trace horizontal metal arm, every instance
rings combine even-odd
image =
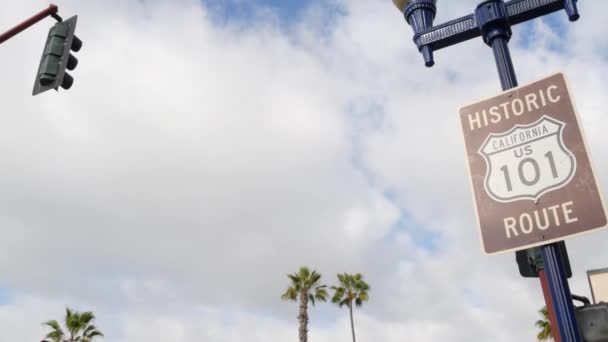
[[[9,30],[1,34],[0,35],[0,44],[6,41],[21,32],[48,16],[51,16],[57,20],[61,22],[61,18],[57,15],[58,9],[57,5],[51,4],[49,7],[40,12]]]
[[[471,14],[433,27],[419,33],[414,36],[414,41],[419,48],[426,45],[430,46],[433,50],[437,50],[449,46],[480,36],[481,32],[475,15]],[[505,3],[509,19],[510,25],[514,25],[564,9],[564,0],[513,0]]]
[[[510,22],[511,25],[515,25],[548,14],[564,9],[564,0],[513,0],[506,4]]]

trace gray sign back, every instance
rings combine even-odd
[[[606,211],[574,106],[563,74],[559,73],[529,84],[509,90],[489,99],[460,108],[460,115],[471,184],[483,252],[490,254],[524,249],[557,241],[603,228],[607,225]]]

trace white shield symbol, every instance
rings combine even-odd
[[[562,134],[565,123],[545,115],[534,123],[527,125],[516,125],[508,131],[498,134],[491,133],[486,139],[478,151],[485,159],[487,166],[484,184],[485,190],[490,197],[499,202],[511,202],[524,199],[535,200],[547,192],[558,189],[566,185],[573,178],[576,168],[576,160],[574,156],[565,146],[563,142]]]

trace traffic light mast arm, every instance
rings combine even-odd
[[[19,24],[13,28],[5,32],[0,35],[0,44],[1,44],[14,36],[32,26],[41,20],[47,17],[47,16],[51,16],[61,23],[62,19],[57,15],[58,9],[57,5],[51,4],[49,7],[26,20]]]
[[[443,48],[474,38],[481,36],[482,32],[479,28],[476,16],[472,14],[427,29],[417,34],[414,39],[419,48],[425,45],[430,45],[434,51]],[[564,9],[564,0],[558,0],[531,1],[525,0],[513,0],[505,4],[509,19],[509,24],[514,25]]]

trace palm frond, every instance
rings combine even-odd
[[[49,338],[54,342],[60,341],[64,336],[63,333],[62,333],[58,331],[52,331],[45,336],[45,338]]]
[[[320,301],[326,302],[328,295],[328,293],[326,289],[326,285],[320,285],[315,288],[314,298]]]
[[[95,325],[88,325],[84,330],[82,334],[85,339],[88,338],[90,338],[96,336],[103,336],[103,334],[99,331]]]
[[[286,291],[281,297],[282,300],[290,300],[294,301],[297,300],[297,296],[298,292],[294,287],[289,287]]]
[[[359,291],[366,291],[370,290],[370,286],[365,282],[362,279],[354,284],[355,289]]]
[[[55,320],[52,320],[45,322],[42,324],[50,327],[55,331],[57,331],[63,334],[63,332],[59,323]]]
[[[299,271],[298,274],[299,278],[304,279],[308,279],[310,276],[310,270],[308,267],[302,266]]]
[[[63,337],[65,336],[61,327],[57,321],[55,320],[49,320],[51,321],[44,322],[43,325],[46,325],[52,328],[52,331],[48,333],[45,337],[51,340],[51,342],[60,342]]]
[[[289,274],[287,275],[290,280],[291,280],[292,284],[296,284],[300,282],[300,280],[297,274]]]
[[[538,320],[535,322],[535,326],[541,329],[543,329],[550,323],[544,320]]]
[[[91,331],[96,329],[96,327],[95,326],[91,324],[91,325],[86,326],[86,327],[83,331],[83,335],[85,335],[89,333]]]
[[[90,312],[84,312],[80,314],[80,323],[83,327],[88,325],[91,321],[95,319],[95,317],[93,313],[89,311]]]
[[[331,300],[332,302],[333,303],[338,304],[343,299],[345,291],[345,289],[341,287],[337,287],[333,286],[332,289],[333,290],[335,291],[333,296]]]
[[[551,324],[549,318],[549,314],[547,309],[545,305],[545,307],[541,308],[538,312],[542,319],[540,319],[535,322],[535,326],[539,328],[540,330],[537,335],[538,341],[545,341],[551,339],[553,336]]]
[[[79,313],[68,308],[66,308],[65,326],[70,334],[70,338],[73,339],[75,338],[78,332],[82,327],[80,316],[80,313]]]
[[[98,330],[95,330],[88,333],[83,340],[83,342],[88,342],[94,338],[95,337],[104,337],[104,334]]]

